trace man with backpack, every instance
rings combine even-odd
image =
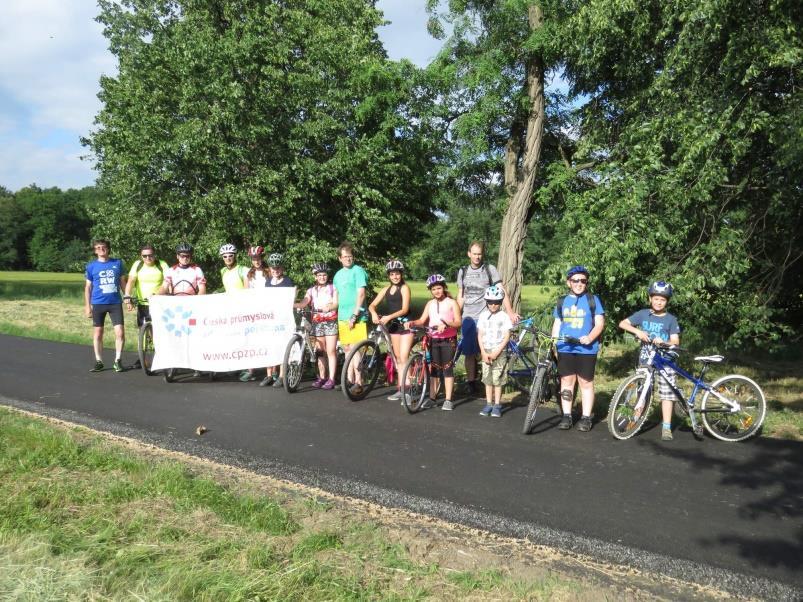
[[[563,340],[557,342],[558,360],[558,371],[560,378],[562,418],[557,428],[564,430],[572,429],[572,408],[575,384],[579,383],[582,405],[582,415],[578,423],[578,431],[589,432],[592,426],[592,412],[594,401],[594,377],[597,355],[600,345],[600,337],[604,328],[604,310],[598,297],[588,291],[589,271],[583,266],[577,265],[567,271],[567,285],[570,292],[560,297],[553,312],[554,321],[551,335],[557,337],[578,339],[576,343]]]
[[[475,240],[470,243],[467,254],[470,261],[469,265],[459,268],[457,275],[458,290],[457,301],[462,313],[462,351],[464,356],[468,391],[470,395],[484,394],[484,388],[478,384],[478,361],[480,350],[476,325],[478,318],[487,305],[484,296],[488,286],[499,285],[504,293],[503,308],[514,325],[521,317],[513,311],[509,298],[501,283],[502,279],[495,266],[484,263],[485,246],[483,242]]]
[[[150,319],[148,298],[152,295],[157,293],[162,284],[164,277],[164,273],[169,267],[167,263],[156,258],[154,247],[148,243],[140,248],[140,259],[134,262],[129,273],[124,294],[124,299],[127,311],[132,311],[136,305],[137,311],[137,324],[140,328],[146,319]],[[140,368],[138,359],[132,367]]]

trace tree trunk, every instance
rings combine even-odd
[[[543,141],[545,110],[543,61],[540,56],[531,56],[526,65],[527,79],[527,91],[530,102],[530,110],[526,121],[524,148],[521,148],[521,134],[522,124],[517,120],[512,124],[506,150],[504,171],[506,192],[508,196],[508,204],[501,226],[498,268],[514,309],[519,310],[521,297],[523,253],[527,230],[528,215],[532,200],[534,184]],[[534,4],[529,7],[528,14],[530,29],[534,31],[543,25],[543,13],[539,5]]]

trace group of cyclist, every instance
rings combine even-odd
[[[396,366],[405,366],[414,343],[413,329],[427,326],[431,336],[430,395],[424,407],[434,407],[443,380],[442,411],[454,410],[454,359],[459,331],[462,335],[467,396],[485,395],[481,416],[501,417],[501,391],[506,382],[504,354],[512,328],[521,318],[513,309],[497,268],[485,262],[485,247],[481,241],[472,241],[467,252],[469,263],[457,271],[457,296],[451,296],[445,276],[435,273],[426,278],[431,297],[418,319],[411,316],[411,291],[404,279],[405,267],[399,259],[391,259],[385,266],[388,281],[368,304],[368,274],[355,261],[353,244],[344,241],[338,248],[339,269],[330,282],[328,265],[323,261],[312,265],[313,283],[294,307],[309,309],[317,351],[317,377],[311,386],[321,389],[334,389],[336,380],[338,341],[347,355],[352,346],[368,337],[368,321],[385,326],[390,334]],[[96,361],[92,372],[104,370],[101,354],[105,314],[109,314],[116,333],[114,370],[123,371],[121,356],[124,343],[122,301],[129,312],[136,309],[138,326],[149,318],[148,299],[153,294],[205,295],[207,283],[201,268],[193,262],[193,247],[185,242],[176,247],[177,264],[171,266],[156,257],[152,245],[145,245],[126,276],[122,260],[111,258],[108,240],[95,240],[93,246],[97,259],[86,265],[85,309],[94,324],[93,343]],[[567,271],[567,293],[557,298],[551,335],[556,339],[562,415],[558,428],[565,430],[573,428],[572,409],[575,385],[580,391],[582,413],[576,428],[583,433],[592,429],[595,366],[605,319],[601,299],[589,292],[589,270],[576,265]],[[250,268],[237,264],[237,246],[227,242],[218,251],[224,266],[219,269],[225,291],[278,286],[294,287],[296,283],[284,273],[282,254],[272,252],[266,260],[263,246],[249,246]],[[680,329],[676,318],[665,310],[673,291],[670,284],[660,281],[649,286],[650,306],[621,321],[619,327],[645,342],[658,341],[678,344]],[[662,438],[671,439],[672,396],[669,387],[663,384],[659,393],[663,402]],[[259,386],[282,386],[282,366],[268,366]],[[362,388],[359,372],[349,365],[351,387]],[[256,366],[239,374],[242,382],[257,380]],[[387,399],[403,402],[399,386]]]

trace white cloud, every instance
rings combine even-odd
[[[64,189],[71,188],[80,188],[92,184],[95,179],[95,173],[91,168],[91,163],[80,159],[83,152],[82,147],[77,142],[73,145],[65,144],[57,146],[44,146],[33,141],[17,139],[13,145],[9,145],[7,140],[0,138],[0,185],[14,191],[34,183],[43,188],[57,186]]]

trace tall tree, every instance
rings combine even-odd
[[[709,0],[644,2],[592,0],[579,7],[564,31],[567,73],[578,96],[584,98],[582,143],[585,156],[600,158],[596,186],[572,198],[563,219],[577,234],[564,252],[565,261],[588,260],[608,293],[613,313],[626,312],[640,303],[649,278],[671,279],[679,291],[678,300],[691,334],[703,340],[723,340],[732,346],[778,341],[788,327],[800,324],[803,259],[801,187],[803,180],[803,90],[803,47],[800,36],[803,14],[792,1]]]
[[[101,0],[100,22],[120,65],[118,76],[101,79],[102,109],[87,143],[94,153],[102,184],[112,196],[97,212],[97,230],[119,239],[130,248],[145,239],[171,246],[184,237],[195,243],[201,257],[216,256],[217,247],[224,241],[266,243],[271,250],[285,251],[293,268],[327,257],[340,239],[351,238],[365,256],[377,258],[400,253],[413,241],[421,226],[434,219],[432,166],[438,150],[418,113],[429,101],[420,71],[408,62],[389,62],[375,32],[382,18],[371,2],[360,0],[302,0],[290,3],[254,0]],[[404,222],[405,236],[393,235]]]
[[[451,27],[451,33],[442,51],[430,69],[440,75],[445,92],[442,98],[448,123],[452,150],[452,181],[459,190],[458,196],[471,203],[491,197],[503,207],[499,236],[499,258],[497,263],[514,306],[519,307],[528,227],[534,215],[534,191],[546,182],[539,170],[545,162],[555,160],[560,146],[570,146],[564,128],[565,118],[563,102],[559,94],[552,94],[552,107],[547,102],[546,77],[560,67],[555,43],[556,31],[565,17],[562,3],[553,1],[511,0],[496,2],[481,0],[442,3],[437,0],[429,0],[430,28],[435,36],[443,35],[445,23]]]

